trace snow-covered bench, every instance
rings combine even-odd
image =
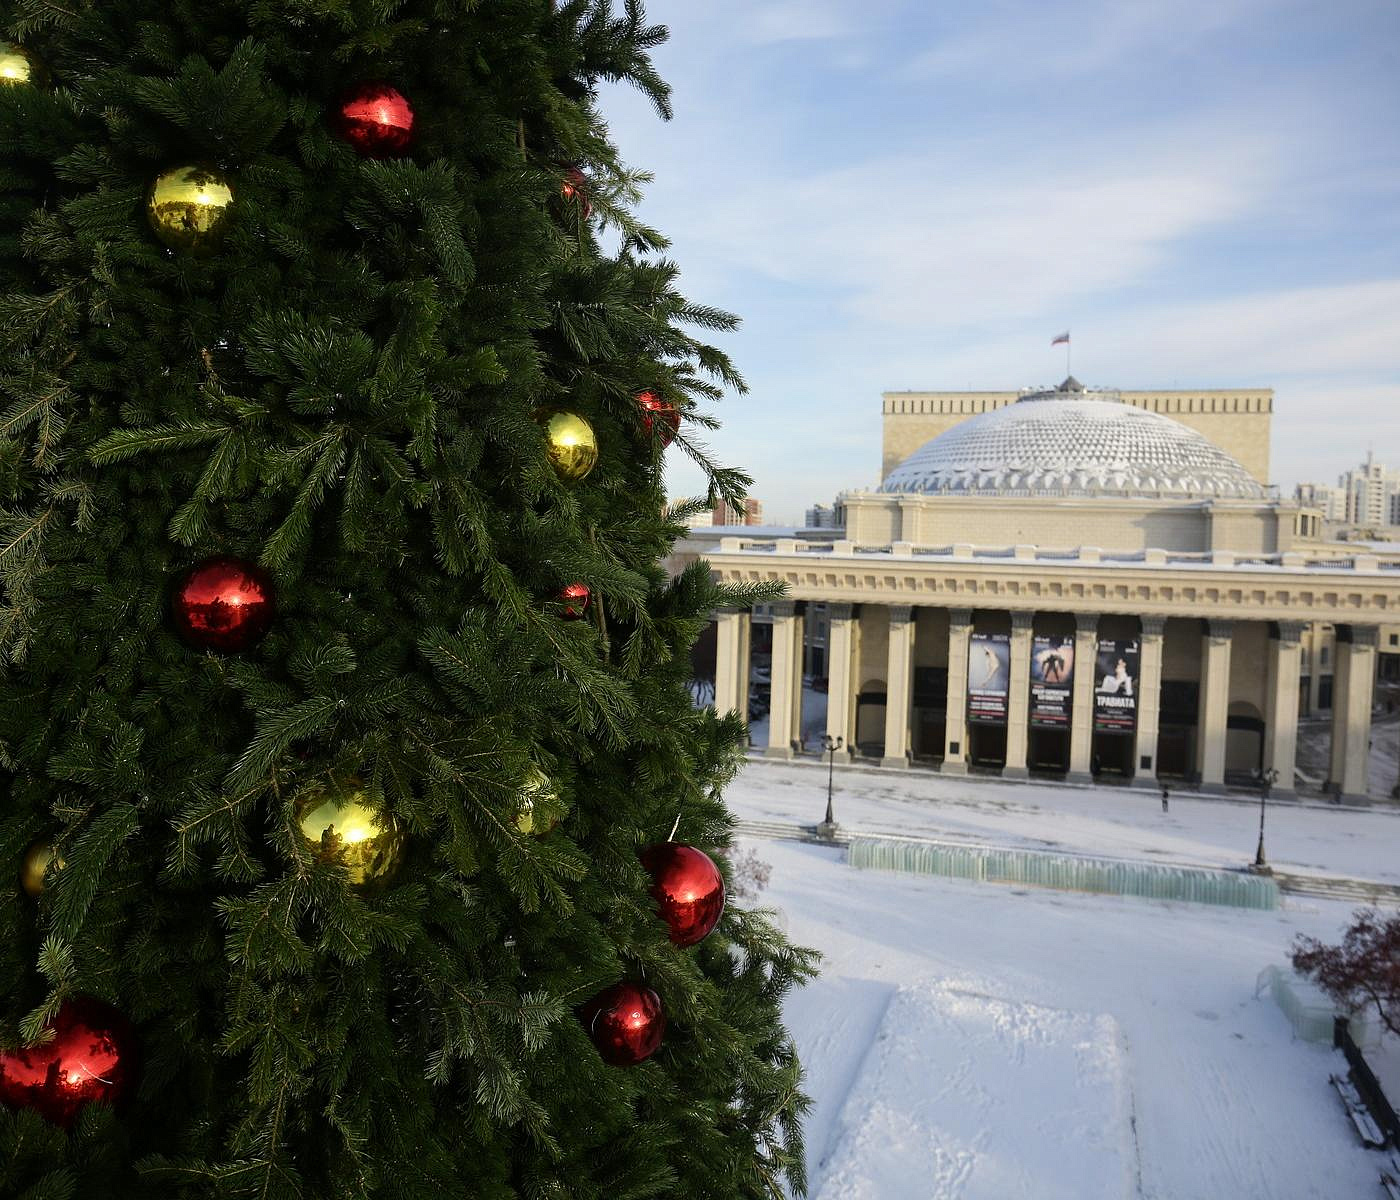
[[[1387,1142],[1386,1136],[1372,1117],[1351,1081],[1343,1076],[1332,1074],[1329,1078],[1340,1097],[1352,1122],[1364,1144],[1373,1149],[1383,1149]]]

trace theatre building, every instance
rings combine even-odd
[[[803,674],[826,690],[826,732],[850,754],[893,766],[1113,781],[1148,786],[1179,779],[1213,792],[1277,771],[1276,795],[1305,787],[1359,799],[1368,795],[1368,754],[1379,661],[1400,646],[1400,557],[1322,540],[1322,513],[1283,499],[1267,484],[1271,391],[1112,392],[1086,389],[1071,377],[1054,390],[1022,393],[890,393],[884,397],[884,465],[879,489],[840,496],[834,529],[700,529],[679,548],[678,563],[704,556],[722,582],[782,581],[788,598],[760,613],[727,610],[716,617],[714,677],[716,707],[745,714],[759,685],[767,711],[766,753],[778,758],[820,749],[802,736]],[[1297,772],[1299,716],[1331,713],[1327,759],[1313,778]],[[763,670],[755,671],[755,642],[765,647]]]

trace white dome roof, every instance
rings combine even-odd
[[[1071,378],[1056,391],[1029,394],[1010,405],[972,417],[924,444],[888,475],[879,490],[885,493],[946,493],[1152,496],[1261,499],[1267,491],[1237,460],[1196,431],[1165,416],[1123,403],[1116,393],[1087,393]]]

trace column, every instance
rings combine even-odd
[[[1137,786],[1156,789],[1157,747],[1160,725],[1160,711],[1165,617],[1141,617],[1140,670],[1137,703],[1137,721],[1133,783]]]
[[[889,610],[889,626],[885,742],[882,766],[909,766],[910,725],[912,702],[912,660],[915,627],[912,606],[891,606]]]
[[[1348,747],[1346,733],[1347,715],[1344,697],[1347,690],[1347,676],[1350,663],[1349,654],[1343,650],[1342,638],[1344,626],[1335,625],[1332,646],[1332,696],[1329,770],[1325,790],[1341,790]]]
[[[1031,662],[1033,614],[1028,612],[1013,612],[1010,648],[1006,754],[1003,776],[1009,778],[1026,778],[1028,774],[1027,764],[1030,670]]]
[[[1301,644],[1304,627],[1302,622],[1277,622],[1272,625],[1268,656],[1264,748],[1264,766],[1278,773],[1272,794],[1287,798],[1294,796],[1299,699],[1301,675]]]
[[[1317,715],[1320,710],[1320,692],[1322,673],[1320,658],[1319,629],[1315,622],[1306,626],[1306,635],[1309,657],[1309,690],[1308,709],[1309,715]]]
[[[791,699],[791,723],[789,735],[790,742],[797,742],[797,749],[801,749],[804,687],[806,660],[805,604],[796,605],[795,619],[792,628],[794,669],[792,676]]]
[[[715,710],[722,716],[732,712],[736,712],[747,721],[750,665],[750,638],[751,626],[749,609],[725,609],[717,613],[717,647],[715,693]]]
[[[1196,746],[1196,763],[1200,790],[1221,795],[1224,791],[1224,774],[1226,755],[1230,674],[1230,656],[1233,621],[1209,620],[1202,641],[1202,677],[1200,686]]]
[[[765,753],[767,757],[789,759],[794,756],[792,745],[800,721],[802,621],[794,601],[781,601],[773,604],[773,633],[771,666],[769,743]]]
[[[1378,628],[1352,625],[1338,630],[1338,669],[1345,660],[1345,686],[1341,705],[1344,712],[1345,751],[1341,771],[1334,777],[1341,786],[1342,799],[1357,803],[1369,803],[1369,763],[1374,685],[1379,636]],[[1336,685],[1334,681],[1334,712],[1337,704]]]
[[[1070,762],[1069,781],[1089,784],[1093,779],[1091,770],[1095,673],[1097,662],[1097,614],[1076,613],[1076,628],[1072,692]]]
[[[945,754],[941,772],[946,774],[967,775],[967,683],[969,640],[972,628],[972,613],[970,609],[949,609],[949,634],[948,677],[945,734]]]
[[[828,604],[828,704],[826,732],[831,739],[841,739],[844,754],[854,753],[855,726],[856,669],[855,605],[847,604]]]

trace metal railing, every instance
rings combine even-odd
[[[1385,1092],[1366,1059],[1364,1053],[1354,1040],[1348,1019],[1338,1016],[1334,1025],[1334,1045],[1342,1050],[1349,1064],[1351,1079],[1373,1119],[1388,1135],[1392,1145],[1400,1146],[1400,1117],[1395,1106]]]

